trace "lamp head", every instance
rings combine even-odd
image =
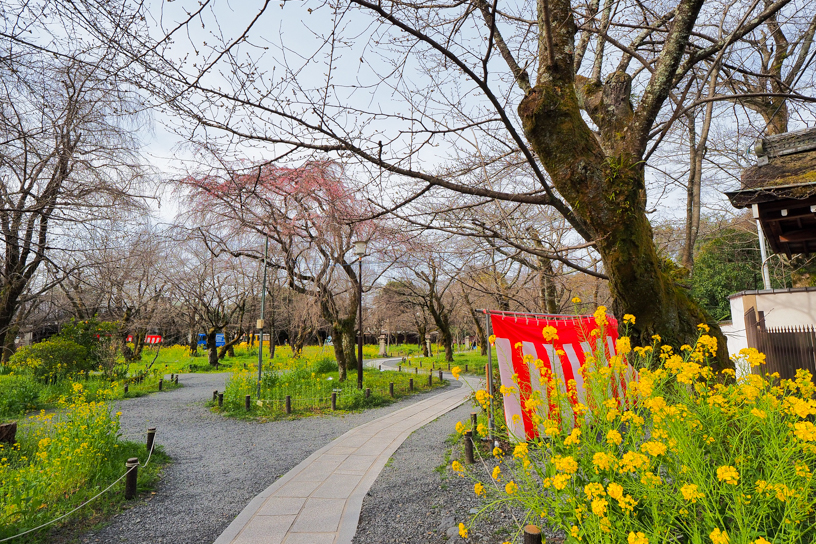
[[[365,255],[367,246],[367,241],[363,240],[355,241],[353,244],[354,247],[353,252],[356,256],[361,257]]]

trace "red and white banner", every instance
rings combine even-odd
[[[147,344],[157,344],[162,342],[163,337],[160,335],[146,335],[143,341]],[[126,340],[127,342],[132,343],[133,341],[133,336],[129,335]]]
[[[615,342],[618,337],[616,320],[610,317],[602,335],[593,336],[591,331],[599,328],[593,316],[555,316],[490,312],[492,330],[495,337],[495,348],[502,384],[510,393],[504,395],[504,407],[506,423],[511,436],[519,440],[529,440],[539,435],[533,412],[527,406],[527,401],[539,392],[544,405],[537,408],[537,415],[545,420],[556,407],[555,395],[547,384],[549,377],[569,401],[568,405],[559,407],[560,418],[570,426],[575,423],[570,404],[580,403],[589,408],[581,369],[592,350],[591,344],[595,344],[596,355],[603,351],[607,362],[615,353]],[[637,372],[625,362],[625,367],[619,379],[612,375],[611,396],[621,400],[625,398],[627,382],[637,378]],[[546,341],[542,332],[545,327],[555,327],[557,339]],[[540,368],[534,363],[540,359]]]

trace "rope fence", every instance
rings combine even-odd
[[[137,458],[130,458],[126,464],[127,470],[107,487],[94,496],[68,512],[52,520],[13,536],[0,539],[0,543],[7,542],[18,538],[52,525],[76,512],[89,504],[110,490],[123,479],[130,475],[134,480],[139,467],[145,468],[149,465],[155,446],[152,433],[148,432],[149,449],[147,459],[143,465],[139,463]],[[130,464],[132,459],[136,459],[135,464]],[[126,484],[126,495],[127,493],[127,482]]]

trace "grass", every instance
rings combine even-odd
[[[187,346],[178,345],[160,348],[153,367],[160,370],[166,374],[194,372],[210,373],[215,372],[233,372],[257,368],[258,360],[258,346],[242,343],[234,346],[235,357],[227,355],[219,363],[218,368],[209,365],[206,350],[199,348],[197,356],[191,356]],[[276,369],[286,365],[295,358],[289,345],[275,346],[275,358],[270,360],[268,342],[264,342],[264,367],[271,363]],[[333,346],[305,346],[299,358],[312,359],[327,357],[334,359]],[[390,356],[405,356],[420,352],[418,346],[409,344],[390,345]],[[143,350],[141,362],[133,365],[134,369],[143,370],[148,367],[156,355],[157,348],[147,347]],[[364,345],[363,349],[364,359],[372,359],[379,358],[377,345]]]
[[[454,362],[450,364],[450,367],[459,366],[463,374],[484,376],[487,363],[487,355],[481,355],[478,349],[467,351],[454,353]],[[430,368],[448,370],[448,364],[444,359],[444,351],[442,351],[434,357],[408,357],[402,367],[427,369]],[[469,368],[465,372],[465,364]]]
[[[54,383],[46,384],[28,374],[16,374],[0,375],[0,420],[12,419],[31,411],[54,408],[62,397],[70,395],[73,383],[82,383],[88,400],[93,401],[102,398],[113,400],[138,397],[158,391],[158,382],[161,376],[157,371],[146,375],[139,383],[132,378],[128,378],[128,393],[124,392],[125,380],[110,380],[101,375],[92,374],[87,377],[69,377]],[[169,391],[182,386],[170,382],[169,376],[164,376],[163,391]]]
[[[251,371],[234,374],[227,383],[223,407],[219,410],[215,401],[209,403],[213,408],[233,417],[261,418],[265,420],[288,419],[353,411],[386,405],[408,396],[446,386],[448,381],[440,381],[437,374],[433,375],[432,384],[428,386],[428,374],[415,375],[371,369],[365,370],[363,390],[358,390],[356,384],[356,372],[349,372],[345,382],[340,382],[337,370],[327,370],[325,361],[323,368],[303,367],[284,373],[268,372],[262,377],[261,403],[257,398],[257,376]],[[285,414],[285,401],[287,394],[291,399],[291,414]],[[331,411],[331,394],[336,393],[336,412]],[[250,411],[245,410],[245,395],[251,396]],[[394,382],[394,398],[390,394],[390,385]],[[365,389],[371,389],[370,397],[365,398]],[[413,391],[410,385],[413,379]]]

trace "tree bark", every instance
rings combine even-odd
[[[347,378],[347,369],[348,367],[345,354],[344,343],[344,336],[340,328],[336,322],[332,324],[333,347],[338,367],[339,381],[344,382]]]
[[[218,365],[219,359],[216,344],[216,335],[218,331],[214,326],[208,330],[206,338],[208,354],[208,361],[210,365],[214,367]]]

